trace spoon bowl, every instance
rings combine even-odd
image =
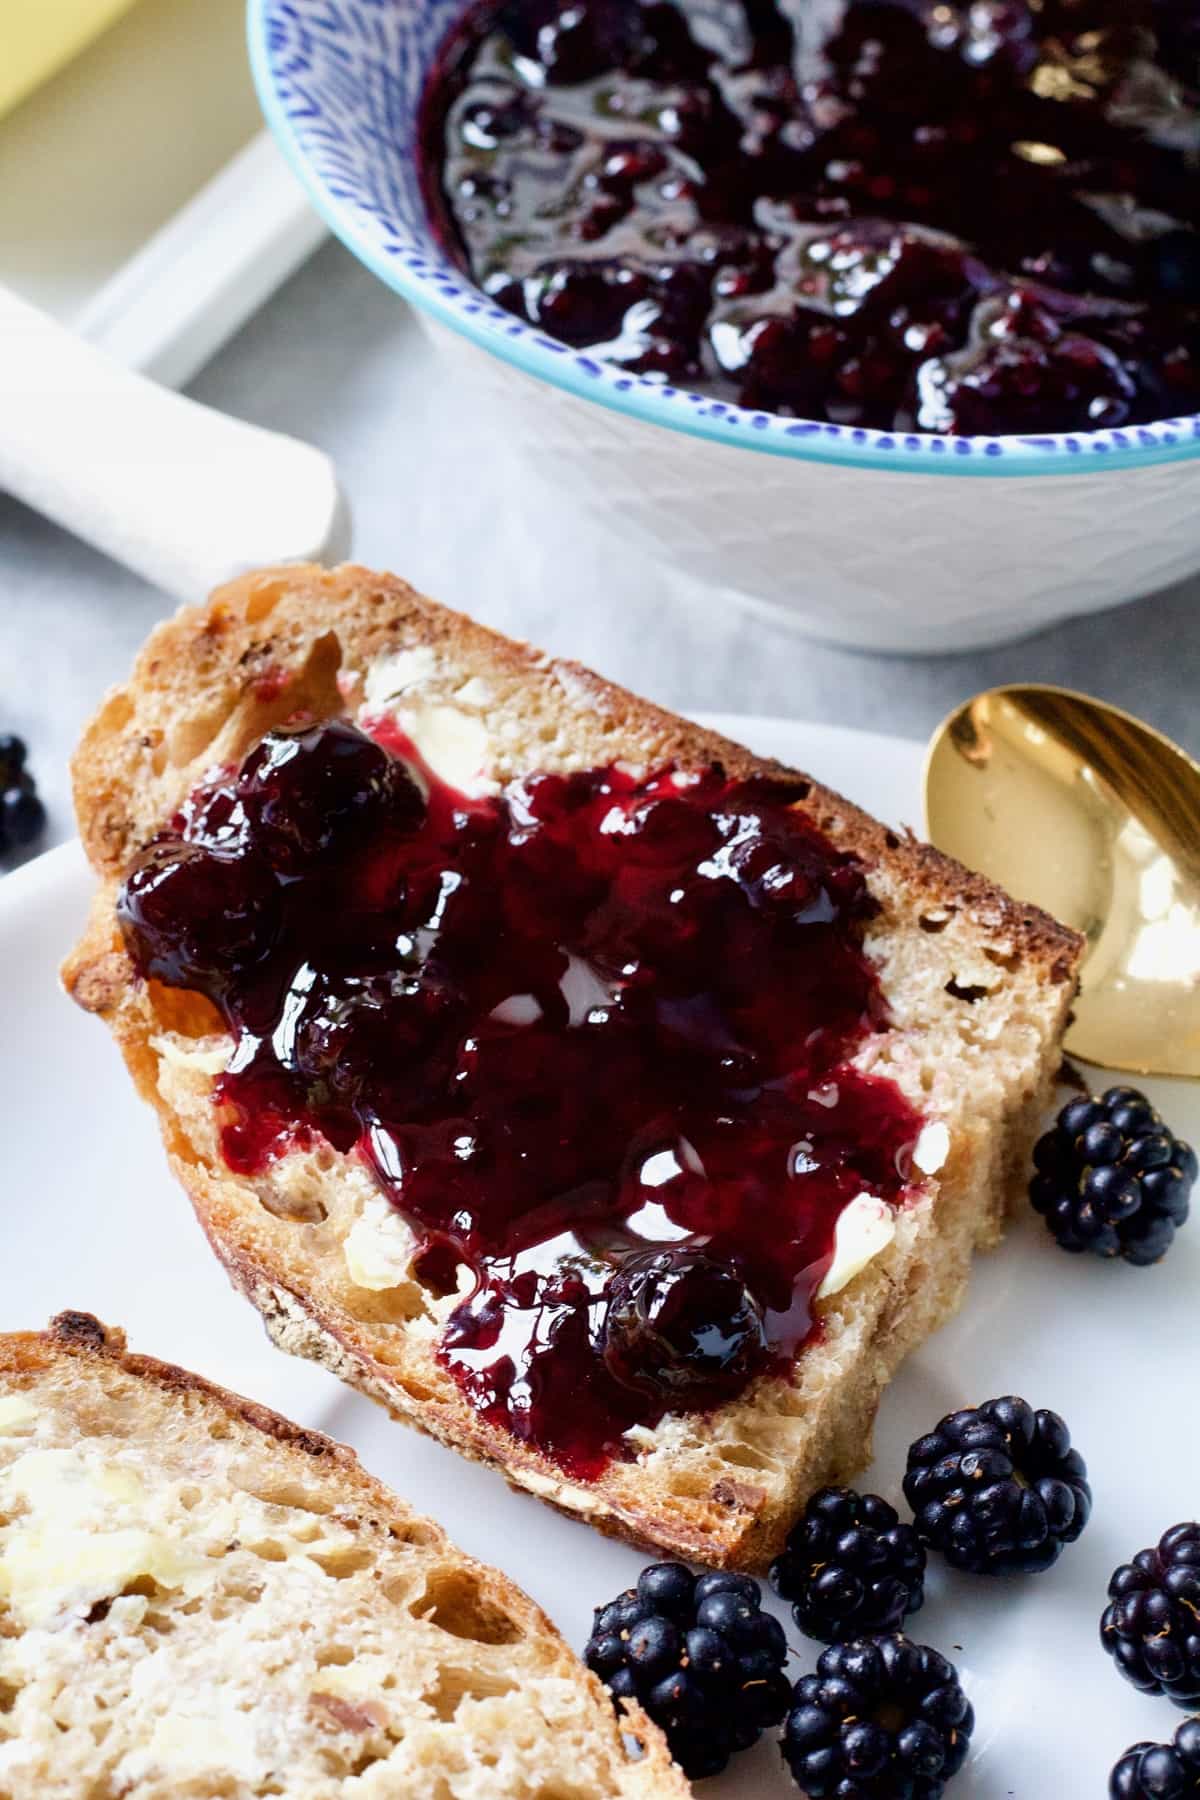
[[[1020,900],[1035,903],[1083,934],[1087,946],[1080,994],[1065,1045],[1079,1058],[1121,1071],[1200,1078],[1200,766],[1166,737],[1117,708],[1069,690],[1036,684],[990,689],[955,709],[935,732],[925,761],[924,792],[927,836],[934,845],[994,879]]]

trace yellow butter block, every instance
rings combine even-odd
[[[0,115],[5,112],[62,67],[131,6],[135,0],[0,0]]]

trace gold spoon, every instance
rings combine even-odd
[[[924,784],[926,830],[932,843],[1083,933],[1087,943],[1081,992],[1065,1045],[1073,1055],[1121,1071],[1200,1078],[1200,765],[1163,735],[1116,708],[1066,689],[1018,684],[987,691],[954,710],[935,732],[925,761]]]

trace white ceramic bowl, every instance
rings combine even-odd
[[[248,0],[251,58],[266,117],[319,211],[334,231],[376,275],[413,304],[449,353],[468,362],[484,412],[464,420],[464,442],[518,444],[532,471],[600,513],[627,539],[698,577],[721,604],[731,595],[822,638],[849,646],[904,652],[950,651],[990,644],[1145,594],[1200,567],[1200,416],[1097,432],[993,439],[903,435],[806,422],[741,409],[634,377],[546,337],[489,302],[443,254],[428,219],[416,166],[417,119],[425,76],[469,0]]]

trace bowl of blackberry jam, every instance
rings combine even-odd
[[[995,640],[1147,591],[1200,565],[1200,420],[1200,14],[1165,0],[937,0],[396,0],[329,11],[314,0],[250,0],[255,68],[268,117],[333,228],[461,354],[474,379],[451,404],[499,406],[534,480],[570,486],[678,566],[826,637],[889,649],[955,648]]]

